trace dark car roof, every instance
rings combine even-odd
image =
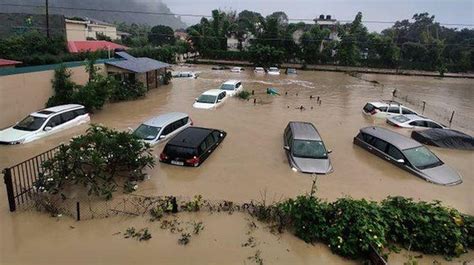
[[[312,123],[295,121],[291,121],[289,124],[293,134],[293,138],[295,139],[306,140],[314,140],[321,141],[321,138],[317,130]]]
[[[214,129],[203,128],[199,127],[188,127],[178,134],[167,143],[170,145],[172,145],[184,147],[190,147],[194,148],[199,146],[201,143]]]
[[[399,149],[402,150],[418,147],[422,145],[418,142],[412,139],[407,137],[400,134],[384,128],[375,126],[370,127],[366,127],[359,130],[362,132],[371,135],[387,142],[393,145]]]
[[[422,143],[435,146],[447,148],[461,149],[470,150],[474,150],[474,137],[455,130],[449,129],[442,129],[434,128],[430,129],[421,131],[413,131],[411,135],[412,138]]]

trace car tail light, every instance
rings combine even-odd
[[[160,155],[160,160],[163,161],[168,159],[168,157],[163,151]]]
[[[374,108],[371,112],[370,110],[370,114],[373,115],[377,113],[377,109]]]
[[[191,164],[194,166],[198,166],[200,162],[200,161],[199,157],[195,156],[193,158],[189,159],[186,160],[186,163]]]

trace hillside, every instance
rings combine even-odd
[[[82,0],[78,1],[72,0],[49,0],[50,14],[62,14],[66,16],[77,16],[88,17],[109,22],[119,22],[145,24],[152,26],[160,24],[169,26],[175,29],[180,28],[185,28],[186,24],[182,22],[179,18],[171,15],[144,14],[136,13],[105,11],[103,10],[137,11],[148,12],[171,13],[171,10],[163,3],[159,0]],[[1,4],[30,5],[29,7],[11,6],[2,6],[2,13],[44,13],[44,7],[31,7],[34,6],[44,6],[44,0],[0,0]],[[66,7],[60,9],[54,7]]]

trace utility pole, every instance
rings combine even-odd
[[[45,0],[46,14],[45,13],[46,17],[46,30],[48,40],[50,38],[50,34],[49,19],[49,1],[47,0]]]

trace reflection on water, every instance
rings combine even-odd
[[[331,200],[344,196],[380,200],[390,195],[400,195],[425,200],[440,200],[467,213],[474,214],[474,202],[472,192],[474,185],[474,152],[430,148],[433,152],[463,175],[464,184],[452,187],[445,187],[428,183],[408,173],[352,144],[352,140],[361,127],[373,125],[387,126],[384,121],[368,119],[361,114],[361,109],[368,100],[391,99],[391,93],[394,88],[403,89],[426,96],[427,101],[455,106],[457,111],[468,115],[474,111],[472,81],[462,79],[458,80],[377,75],[366,78],[377,80],[385,86],[377,85],[340,73],[299,71],[297,76],[276,76],[256,75],[248,70],[242,73],[231,73],[227,71],[213,71],[208,67],[198,67],[201,72],[199,79],[174,79],[171,85],[150,91],[146,98],[129,102],[110,104],[92,116],[92,123],[99,123],[122,130],[136,126],[152,116],[174,111],[189,113],[196,126],[218,128],[227,131],[228,135],[222,144],[200,168],[183,168],[159,163],[150,171],[151,179],[140,184],[139,192],[146,194],[166,194],[187,195],[202,194],[204,198],[242,201],[261,198],[261,194],[265,193],[269,201],[293,196],[310,191],[312,178],[308,175],[293,172],[288,165],[282,144],[283,129],[289,121],[310,121],[317,127],[328,149],[333,149],[331,156],[334,173],[319,178],[317,196]],[[227,100],[222,107],[214,111],[193,109],[192,104],[195,98],[206,90],[217,87],[227,79],[242,79],[244,88],[250,91],[254,90],[257,104],[235,98]],[[0,146],[0,166],[5,167],[21,161],[50,148],[85,130],[85,126],[30,144],[18,146]],[[3,214],[0,218],[1,226],[12,225],[11,217],[6,214],[5,192],[3,187],[0,191],[0,204]],[[266,95],[266,87],[278,88],[282,96]],[[308,254],[312,249],[306,248],[295,255],[302,257]],[[163,143],[155,147],[154,154],[159,155],[163,147]],[[409,136],[409,131],[392,128]],[[316,101],[317,96],[321,98],[321,105]],[[2,236],[3,246],[6,239]],[[302,105],[306,110],[299,110]]]

